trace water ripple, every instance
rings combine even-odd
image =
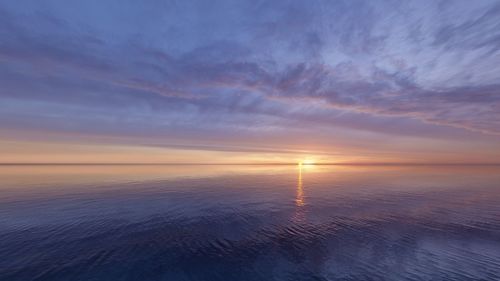
[[[86,186],[35,192],[35,197],[25,190],[9,191],[9,196],[0,196],[0,256],[9,258],[0,259],[0,280],[287,280],[500,280],[500,193],[497,173],[467,174],[446,171],[435,181],[436,173],[399,173],[391,174],[365,171],[353,175],[304,172],[296,174],[235,175],[202,179],[160,180]],[[475,179],[473,185],[466,180]]]

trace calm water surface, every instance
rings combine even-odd
[[[500,167],[421,166],[239,166],[0,166],[0,280],[272,280],[500,280]]]

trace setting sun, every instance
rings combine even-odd
[[[305,159],[300,161],[299,160],[299,165],[314,165],[315,163],[315,161],[311,159]]]

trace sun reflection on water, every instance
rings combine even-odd
[[[302,173],[303,165],[301,164],[299,164],[298,169],[298,178],[297,183],[296,198],[295,202],[298,207],[304,206],[305,202],[304,204],[303,184]]]

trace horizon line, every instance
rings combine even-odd
[[[40,162],[36,163],[22,162],[7,163],[0,163],[0,166],[44,166],[71,165],[75,166],[80,165],[88,165],[117,166],[121,165],[126,166],[157,166],[194,165],[218,165],[222,166],[227,165],[263,165],[261,166],[270,165],[298,165],[298,162],[281,162],[259,163],[243,163],[239,162],[233,163],[191,163],[187,162],[181,163],[173,163],[169,162],[163,163],[148,163],[140,162],[136,163],[132,162],[124,163],[115,163],[111,162],[107,163],[95,163],[85,162],[81,163],[75,162],[63,162],[59,163],[53,162]],[[500,166],[500,163],[487,163],[449,162],[427,162],[429,163],[421,162],[347,162],[343,163],[333,162],[325,162],[323,163],[318,163],[304,164],[302,165],[319,166],[340,166],[344,165],[349,166],[393,166],[397,165],[404,166]]]

